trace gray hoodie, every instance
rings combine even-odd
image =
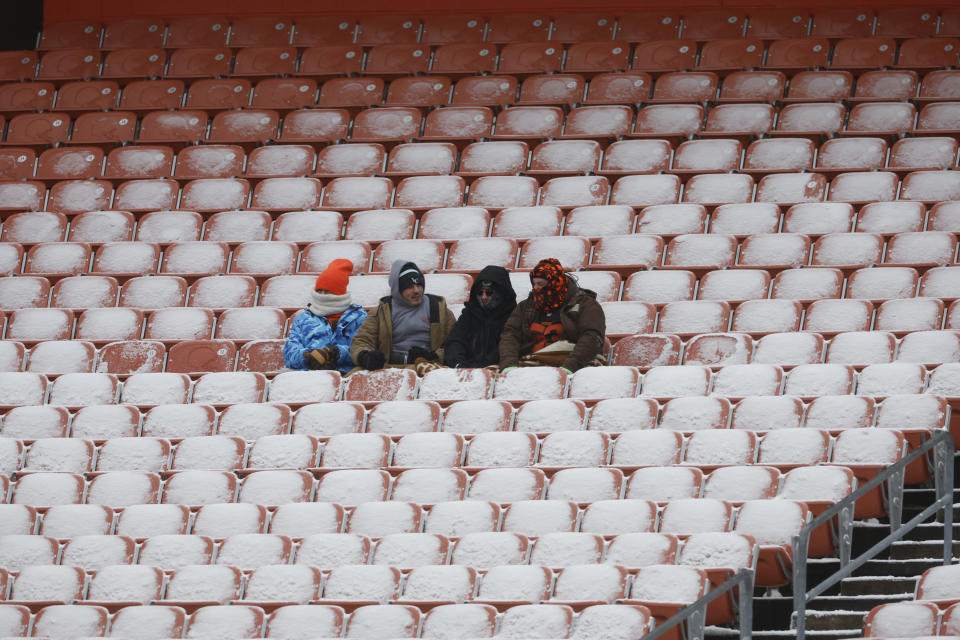
[[[393,354],[406,354],[412,347],[420,347],[430,350],[430,324],[429,301],[425,294],[419,306],[412,306],[403,298],[399,289],[399,281],[400,273],[408,267],[418,268],[413,262],[403,259],[398,259],[392,263],[389,278],[391,293],[392,345]]]

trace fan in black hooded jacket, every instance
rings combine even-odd
[[[507,270],[502,267],[490,265],[484,268],[476,278],[462,312],[446,340],[444,362],[449,367],[478,368],[496,364],[500,361],[499,348],[500,334],[507,319],[516,306],[516,294],[512,287]],[[480,297],[480,291],[485,288],[492,288],[495,294],[491,297]]]

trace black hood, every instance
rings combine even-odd
[[[473,314],[495,316],[506,315],[513,311],[516,305],[516,294],[511,284],[508,271],[500,266],[490,265],[485,267],[475,278],[470,290],[469,300],[465,304],[465,310],[470,310]],[[477,294],[481,281],[491,281],[501,300],[498,305],[492,309],[483,309],[477,299]]]

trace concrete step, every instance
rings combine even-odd
[[[942,560],[930,559],[908,559],[898,560],[876,558],[868,561],[856,571],[857,576],[876,576],[917,577],[927,569],[942,564]],[[812,586],[818,584],[840,568],[839,560],[833,559],[811,561],[808,565],[808,585]]]
[[[931,559],[942,558],[943,552],[943,540],[931,539],[933,540],[914,540],[894,542],[891,546],[890,551],[890,558],[896,560],[923,559]],[[952,556],[957,557],[960,553],[960,540],[952,540]]]
[[[916,577],[870,576],[866,577],[854,576],[842,580],[840,586],[840,594],[846,596],[904,595],[904,599],[913,597],[917,580]]]

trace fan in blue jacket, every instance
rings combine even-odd
[[[354,337],[368,315],[360,305],[351,304],[351,296],[346,290],[353,264],[349,260],[338,259],[332,261],[325,271],[319,275],[307,307],[295,317],[283,350],[285,365],[291,369],[330,370],[337,369],[344,375],[355,366],[350,354],[350,348]]]

